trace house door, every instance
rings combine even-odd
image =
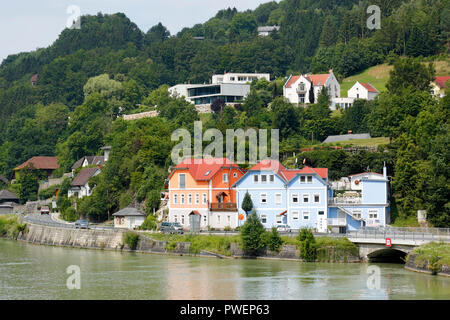
[[[327,219],[324,211],[320,211],[318,212],[317,225],[317,231],[320,233],[326,233],[327,231]]]

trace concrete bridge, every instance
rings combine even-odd
[[[379,262],[401,261],[409,253],[417,247],[430,242],[445,242],[450,243],[450,229],[446,228],[401,228],[387,227],[389,228],[369,229],[363,229],[355,231],[348,231],[346,237],[358,246],[361,258],[366,261]],[[390,246],[386,245],[389,240]]]

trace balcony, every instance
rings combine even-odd
[[[331,226],[346,226],[346,219],[344,218],[328,218],[328,225]]]
[[[362,198],[360,197],[335,197],[337,198],[333,198],[329,199],[328,203],[331,205],[335,205],[352,204],[361,204],[362,202]]]
[[[211,203],[210,206],[210,210],[213,211],[227,211],[236,212],[237,210],[237,203]]]

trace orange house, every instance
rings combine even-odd
[[[169,208],[169,222],[179,222],[186,229],[190,224],[190,214],[200,215],[200,227],[204,229],[208,227],[222,229],[228,226],[234,229],[237,225],[237,215],[236,192],[232,187],[245,173],[240,167],[233,162],[225,158],[215,158],[211,159],[185,159],[181,163],[174,167],[168,178]]]

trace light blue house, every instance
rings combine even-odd
[[[335,231],[343,232],[347,230],[355,230],[364,227],[380,227],[390,223],[390,215],[388,195],[388,180],[386,167],[383,167],[383,174],[368,172],[358,174],[350,176],[350,180],[344,188],[329,188],[328,219],[328,225]]]
[[[326,232],[327,228],[327,203],[328,201],[327,168],[312,168],[308,167],[298,170],[291,170],[287,169],[275,160],[263,160],[246,172],[246,173],[234,186],[237,192],[238,214],[246,215],[242,208],[242,202],[247,191],[251,196],[254,208],[263,225],[268,228],[282,224],[288,224],[291,228],[296,229],[308,227],[315,229],[320,232]],[[245,219],[241,223],[245,223]]]

